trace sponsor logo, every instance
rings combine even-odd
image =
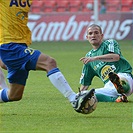
[[[115,66],[113,64],[112,66],[106,65],[106,66],[102,68],[101,72],[101,76],[103,81],[107,80],[109,78],[108,75],[110,72],[114,72],[114,70],[116,70]]]
[[[32,40],[35,41],[60,41],[75,40],[73,41],[80,40],[86,40],[86,30],[88,26],[89,25],[95,22],[92,20],[89,21],[90,17],[89,20],[84,14],[80,15],[81,14],[73,15],[65,15],[57,14],[59,15],[55,17],[54,15],[48,16],[50,15],[35,15],[31,14],[30,16],[29,14],[29,21],[28,25],[32,32]],[[98,21],[98,23],[102,28],[104,35],[104,39],[113,38],[117,40],[130,39],[132,39],[133,30],[132,27],[133,21],[130,16],[130,14],[128,14],[126,19],[126,16],[120,17],[122,18],[121,20],[117,19],[118,17],[118,15],[108,18],[110,16],[106,15],[104,19],[100,19],[100,21]]]
[[[17,7],[21,6],[19,7],[26,7],[28,5],[29,8],[31,5],[29,1],[31,0],[11,0],[10,3],[9,7],[16,6]]]

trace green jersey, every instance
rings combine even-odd
[[[98,60],[92,62],[88,62],[88,63],[83,65],[82,74],[80,80],[80,84],[87,86],[91,85],[92,80],[94,77],[95,76],[99,77],[103,82],[104,84],[108,82],[109,80],[108,74],[112,71],[112,72],[119,73],[127,73],[131,74],[132,72],[132,68],[131,66],[126,59],[122,56],[118,42],[112,39],[104,41],[103,41],[99,48],[96,50],[93,49],[86,54],[86,57],[93,57],[101,55],[103,55],[111,53],[119,54],[120,56],[120,57],[119,61],[111,62],[105,62]]]

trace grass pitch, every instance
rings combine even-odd
[[[38,71],[38,72],[31,71],[29,76],[23,97],[22,101],[0,104],[0,133],[132,133],[133,131],[132,122],[133,124],[133,96],[129,97],[129,103],[98,103],[97,109],[91,114],[87,115],[80,114],[75,112],[70,104],[67,99],[64,98],[57,89],[53,87],[53,86],[49,81],[47,77],[45,72]],[[75,92],[78,92],[79,83],[79,79],[81,74],[82,64],[79,59],[87,53],[91,48],[89,42],[44,42],[40,43],[34,43],[30,46],[33,48],[38,49],[47,54],[55,58],[57,61],[58,66],[64,75]],[[120,41],[120,45],[123,55],[127,58],[133,67],[133,50],[132,41]],[[95,88],[102,87],[103,83],[97,78],[94,79],[91,88]],[[8,72],[4,71],[5,75]]]

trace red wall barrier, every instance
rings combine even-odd
[[[32,40],[35,41],[65,41],[72,40],[70,41],[82,40],[80,41],[86,40],[86,30],[88,26],[89,25],[93,23],[94,23],[94,17],[92,14],[86,13],[80,12],[82,13],[56,13],[36,14],[29,14],[29,20],[28,25],[30,28],[32,32]],[[125,39],[132,40],[133,38],[133,13],[129,12],[131,13],[108,13],[100,15],[99,16],[99,21],[97,24],[101,26],[104,34],[104,39],[113,38],[117,40],[121,40]]]

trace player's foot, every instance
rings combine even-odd
[[[125,94],[123,94],[117,98],[116,101],[117,102],[128,102],[127,98]]]
[[[124,89],[123,88],[119,77],[116,73],[112,72],[110,72],[109,75],[108,75],[110,80],[114,85],[117,90],[117,92],[121,94],[124,93]]]
[[[82,108],[86,105],[85,104],[88,100],[89,99],[93,96],[94,96],[94,91],[96,90],[92,89],[91,90],[81,91],[76,95],[75,101],[71,103],[75,111],[81,113],[82,112]]]

